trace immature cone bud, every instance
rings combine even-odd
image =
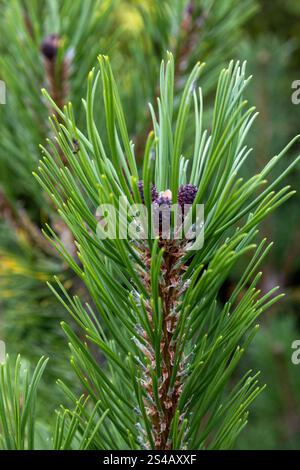
[[[194,202],[198,189],[195,185],[191,184],[187,184],[179,187],[178,194],[178,204],[182,207],[185,205],[190,205]]]
[[[158,192],[155,186],[153,185],[152,184],[151,193],[152,201],[155,201],[158,197],[158,195],[159,197]]]
[[[163,196],[159,196],[161,197],[157,198],[155,202],[160,206],[167,205],[165,206],[170,206],[171,204],[171,202],[169,198]]]
[[[172,194],[170,190],[166,190],[166,191],[161,192],[157,198],[155,202],[160,206],[162,205],[166,205],[170,206],[172,201]]]
[[[141,180],[137,183],[138,188],[143,205],[144,203],[144,188],[143,181]],[[156,201],[158,197],[158,192],[155,186],[152,183],[151,190],[151,196],[152,202]]]
[[[154,214],[155,218],[154,221],[156,235],[157,234],[163,238],[168,238],[170,235],[170,224],[171,220],[170,218],[171,214],[172,194],[170,190],[166,190],[159,193],[159,195],[154,202]]]
[[[52,61],[55,59],[59,45],[59,36],[56,34],[51,34],[45,38],[41,44],[40,50],[44,57],[50,61]]]

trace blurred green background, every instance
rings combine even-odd
[[[175,86],[177,94],[181,89],[186,75],[196,60],[205,61],[207,65],[202,77],[206,107],[212,102],[218,72],[229,59],[248,60],[248,72],[254,76],[247,97],[260,113],[249,138],[253,151],[246,171],[253,173],[259,169],[299,131],[300,106],[292,103],[292,82],[300,79],[300,4],[298,0],[223,0],[147,0],[88,0],[84,2],[65,0],[0,0],[0,79],[6,83],[7,103],[0,108],[0,339],[4,340],[11,355],[21,352],[30,365],[43,353],[51,358],[42,391],[41,430],[51,419],[50,414],[61,398],[55,383],[56,377],[63,377],[67,383],[72,381],[68,365],[68,353],[59,323],[67,314],[50,292],[45,283],[58,273],[66,286],[83,297],[87,295],[83,288],[40,234],[40,229],[46,221],[54,225],[63,243],[70,243],[68,231],[55,215],[52,205],[35,182],[31,174],[38,164],[40,154],[38,146],[52,133],[47,118],[49,111],[41,97],[40,89],[44,86],[64,104],[71,100],[78,120],[82,127],[81,99],[86,94],[86,75],[95,64],[98,53],[110,54],[120,88],[130,132],[138,156],[142,155],[150,121],[147,105],[156,95],[160,62],[166,50],[173,50],[176,62]],[[252,407],[249,423],[237,442],[237,449],[300,449],[300,367],[291,363],[292,342],[300,337],[300,195],[296,194],[263,226],[263,235],[276,242],[264,266],[263,292],[279,284],[287,294],[285,300],[268,312],[261,322],[261,328],[241,368],[259,369],[267,388]],[[54,62],[45,56],[40,47],[54,34],[59,38],[59,51]],[[224,301],[240,275],[238,268],[224,288],[220,300]],[[298,167],[287,180],[295,189],[299,189],[300,171]],[[299,144],[286,157],[292,159],[300,152]],[[102,112],[98,110],[98,123],[102,126]],[[209,110],[205,117],[209,123]]]

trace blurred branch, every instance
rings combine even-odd
[[[42,251],[46,254],[53,256],[58,257],[57,252],[47,240],[43,236],[39,227],[32,222],[29,217],[26,211],[22,208],[15,210],[12,205],[6,197],[3,191],[0,190],[0,212],[4,221],[16,232],[20,230],[24,231],[26,233],[28,241],[34,246],[36,246]]]

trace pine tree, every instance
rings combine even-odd
[[[1,271],[0,278],[1,336],[12,356],[19,352],[33,364],[41,354],[49,354],[52,358],[46,370],[46,383],[61,375],[68,384],[72,382],[68,366],[63,336],[57,326],[64,316],[64,311],[49,292],[45,284],[54,274],[59,276],[65,287],[86,296],[83,286],[40,233],[40,228],[46,221],[55,228],[62,243],[67,244],[70,252],[75,256],[74,241],[70,231],[55,213],[53,205],[32,178],[31,173],[35,168],[40,156],[38,145],[46,138],[53,138],[53,132],[48,120],[48,113],[59,115],[48,101],[41,98],[40,89],[44,85],[60,110],[71,99],[78,125],[85,129],[85,119],[81,104],[86,74],[94,66],[98,52],[111,54],[120,86],[129,132],[135,143],[139,164],[151,120],[146,101],[154,101],[159,81],[159,63],[165,50],[173,50],[176,58],[175,83],[175,109],[178,94],[182,89],[185,77],[198,57],[210,61],[203,75],[203,88],[209,92],[215,84],[219,65],[235,53],[241,34],[241,28],[255,10],[255,0],[247,0],[242,7],[238,0],[232,0],[220,3],[215,0],[203,1],[186,1],[178,0],[129,2],[124,0],[89,0],[82,2],[55,0],[5,1],[1,1],[0,78],[5,81],[7,90],[7,104],[1,108],[0,173],[0,208],[1,212],[0,251]],[[48,389],[45,385],[42,391],[45,399],[43,409],[48,407]],[[95,119],[102,126],[102,110],[97,107]],[[77,141],[72,141],[73,153],[77,151]],[[55,401],[62,397],[54,397]]]
[[[36,177],[51,199],[76,242],[78,262],[73,258],[52,229],[47,226],[48,238],[88,290],[93,303],[83,304],[78,296],[71,297],[58,278],[56,286],[50,286],[77,324],[79,331],[64,321],[62,327],[71,349],[71,365],[85,393],[79,400],[70,387],[60,384],[74,407],[59,411],[53,439],[53,448],[126,449],[230,449],[247,422],[249,406],[261,390],[256,373],[247,372],[232,386],[231,379],[245,351],[258,329],[257,318],[281,297],[274,289],[263,295],[256,286],[262,274],[257,270],[272,245],[258,237],[260,222],[294,193],[288,186],[277,189],[284,177],[300,161],[298,156],[278,177],[272,178],[272,172],[298,137],[294,139],[257,174],[244,181],[238,174],[250,153],[244,140],[257,113],[242,98],[249,81],[245,74],[245,64],[231,62],[220,74],[216,94],[211,131],[203,129],[203,99],[199,83],[203,66],[197,62],[182,91],[178,112],[174,112],[174,64],[172,55],[168,54],[167,60],[162,62],[160,73],[160,94],[157,109],[150,108],[154,126],[146,142],[141,175],[137,166],[134,146],[129,139],[118,89],[107,56],[99,56],[100,71],[90,71],[84,108],[87,133],[77,127],[71,103],[61,110],[45,90],[44,95],[55,112],[52,118],[54,139],[45,146]],[[119,215],[119,197],[131,203],[140,203],[144,197],[145,205],[165,208],[177,201],[192,202],[191,216],[198,203],[205,203],[204,244],[199,250],[189,250],[186,239],[177,240],[174,235],[164,240],[160,229],[154,240],[147,230],[145,239],[139,240],[101,237],[103,229],[96,216],[99,204],[111,204]],[[236,264],[246,260],[245,270],[225,306],[219,302],[220,289]],[[10,442],[6,427],[11,408],[0,400],[2,447],[21,447],[24,442],[25,418],[18,443]],[[105,110],[106,135],[99,133],[94,117],[98,106]],[[187,125],[193,123],[194,141],[185,139]],[[8,389],[11,401],[20,392]],[[40,376],[42,361],[33,377]],[[74,153],[73,138],[78,144],[78,152]],[[7,364],[2,367],[2,376],[7,375]],[[187,213],[185,220],[191,225],[191,217]],[[99,87],[102,91],[103,101],[99,100]],[[2,388],[7,386],[8,379],[3,380]],[[31,426],[29,443],[33,442]],[[99,354],[105,359],[99,362]]]

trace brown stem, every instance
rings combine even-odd
[[[53,100],[59,109],[63,110],[64,105],[66,104],[69,93],[69,81],[71,69],[71,62],[67,55],[63,58],[61,65],[57,63],[57,54],[60,43],[60,37],[54,34],[46,37],[41,46],[41,50],[43,58],[45,73],[45,77],[50,95]],[[76,250],[72,233],[63,221],[55,218],[54,221],[55,228],[61,241],[73,258],[76,256]],[[61,148],[57,145],[57,149],[65,166],[67,165],[67,160]],[[50,113],[55,114],[56,118],[60,121],[60,117],[54,108],[53,110],[48,104]]]
[[[158,440],[157,438],[158,449],[168,449],[171,445],[168,440],[171,425],[176,409],[179,396],[178,389],[179,383],[176,383],[173,391],[169,391],[172,372],[172,368],[174,364],[174,357],[176,353],[176,342],[172,343],[173,333],[177,322],[175,314],[173,315],[176,305],[176,299],[178,291],[174,284],[178,286],[179,283],[178,274],[173,272],[173,266],[177,260],[173,259],[172,255],[167,253],[165,259],[166,270],[164,282],[164,285],[160,285],[160,295],[162,299],[163,307],[163,323],[162,352],[163,364],[162,375],[165,380],[162,385],[160,392],[160,399],[163,412],[164,430]]]
[[[182,71],[186,69],[188,65],[188,61],[189,57],[192,53],[200,40],[201,29],[203,29],[204,23],[206,20],[206,15],[204,12],[195,16],[195,2],[191,0],[187,6],[182,20],[181,27],[181,39],[176,57],[175,70],[175,84]]]
[[[177,246],[175,242],[160,241],[165,250],[161,270],[161,279],[159,285],[159,293],[162,303],[162,313],[163,317],[162,336],[160,344],[160,348],[162,360],[160,377],[158,379],[158,394],[159,404],[155,398],[155,384],[152,378],[151,372],[157,365],[150,344],[146,353],[151,365],[145,374],[144,384],[148,398],[146,400],[146,404],[152,424],[153,434],[155,449],[160,450],[168,450],[172,448],[172,443],[169,438],[171,426],[178,404],[182,388],[180,374],[183,368],[182,362],[180,363],[173,387],[170,387],[177,344],[174,338],[174,333],[177,325],[178,317],[176,310],[179,301],[182,267],[178,267],[178,261],[182,254],[181,248]],[[144,281],[147,288],[151,291],[149,276],[145,276]],[[150,266],[150,254],[146,254],[146,265]],[[152,323],[152,311],[148,304],[149,319]]]
[[[69,91],[70,64],[68,59],[64,58],[60,68],[57,70],[56,60],[49,60],[48,58],[44,58],[44,64],[46,75],[47,83],[49,91],[51,97],[58,107],[62,110],[66,102]],[[55,110],[51,109],[51,112],[55,114],[59,118]]]

